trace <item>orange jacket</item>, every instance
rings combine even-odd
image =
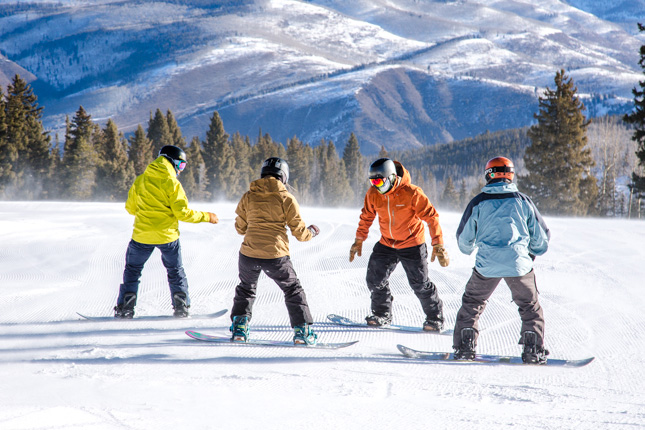
[[[399,249],[425,244],[425,231],[422,220],[428,224],[432,240],[431,245],[443,244],[443,237],[438,214],[421,188],[412,184],[410,174],[399,162],[395,161],[398,178],[394,187],[384,195],[380,194],[374,187],[370,187],[366,194],[356,235],[357,239],[366,240],[374,219],[378,214],[381,236],[380,242],[386,246]]]

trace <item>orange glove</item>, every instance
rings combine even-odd
[[[437,258],[441,267],[445,267],[449,265],[449,259],[447,251],[443,244],[437,244],[433,245],[433,249],[431,257],[431,262],[434,262],[435,258]]]
[[[349,260],[351,263],[354,259],[357,253],[359,257],[362,256],[362,248],[363,240],[357,239],[355,239],[355,243],[351,246],[350,251],[350,255]]]
[[[219,221],[219,220],[216,214],[208,212],[209,216],[210,217],[209,222],[213,224],[217,224]]]

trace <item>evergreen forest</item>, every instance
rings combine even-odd
[[[29,84],[17,75],[6,89],[0,88],[0,200],[124,201],[135,177],[143,172],[164,145],[176,145],[186,150],[188,165],[179,178],[191,201],[237,201],[259,175],[260,166],[266,158],[276,156],[286,159],[290,167],[289,188],[302,205],[360,207],[368,187],[367,173],[370,162],[383,156],[399,160],[410,172],[413,183],[420,186],[439,210],[461,211],[484,185],[483,170],[488,159],[501,155],[514,160],[520,190],[529,194],[544,214],[640,217],[642,192],[634,184],[640,177],[634,130],[638,130],[638,122],[626,123],[623,118],[607,117],[589,121],[583,116],[584,106],[578,98],[573,81],[561,70],[556,74],[554,90],[548,89],[540,100],[540,112],[535,114],[536,124],[530,127],[486,133],[473,138],[406,151],[387,153],[384,145],[379,154],[367,156],[360,152],[360,137],[352,133],[339,149],[333,141],[301,142],[296,135],[286,142],[277,142],[261,130],[253,137],[227,133],[218,112],[214,111],[204,138],[184,136],[172,112],[159,109],[150,113],[149,121],[126,136],[111,119],[100,126],[82,106],[66,122],[64,136],[52,135],[42,124],[43,109]],[[567,152],[566,156],[552,157]]]

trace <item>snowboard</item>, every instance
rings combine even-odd
[[[392,324],[384,326],[371,326],[364,322],[358,322],[342,316],[334,314],[327,315],[327,319],[337,325],[378,329],[420,333],[424,333],[440,335],[452,335],[453,330],[431,331],[426,331],[421,327],[407,326]]]
[[[190,315],[185,318],[177,318],[172,315],[139,316],[136,316],[131,319],[122,319],[114,318],[114,316],[88,316],[77,312],[77,315],[85,319],[92,321],[127,321],[131,320],[148,321],[177,320],[198,319],[212,319],[220,317],[228,313],[228,309],[224,309],[211,314],[200,314]]]
[[[510,364],[512,365],[525,364],[520,357],[514,356],[485,355],[481,354],[477,354],[474,360],[454,360],[454,353],[440,352],[418,351],[399,344],[397,347],[402,354],[409,358],[432,361],[452,361],[456,363],[478,363],[501,364]],[[586,365],[593,361],[594,357],[589,358],[568,360],[570,359],[554,359],[548,358],[545,365],[549,366],[570,367],[581,367]]]
[[[204,334],[190,330],[185,332],[190,337],[197,340],[207,342],[212,342],[218,344],[241,346],[259,346],[282,347],[310,348],[325,349],[337,349],[347,347],[355,344],[359,341],[354,341],[339,343],[318,343],[314,345],[296,345],[291,341],[285,341],[261,339],[248,339],[247,342],[232,342],[229,336],[216,336]]]

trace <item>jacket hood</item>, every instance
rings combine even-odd
[[[498,194],[507,193],[518,192],[517,186],[515,183],[498,182],[494,183],[488,184],[482,188],[482,192],[490,194]]]
[[[263,193],[280,192],[287,191],[285,185],[279,180],[275,178],[270,176],[266,176],[266,177],[256,180],[251,183],[249,188],[251,192],[259,192]]]
[[[397,177],[400,178],[397,182],[393,188],[383,195],[388,195],[395,191],[399,187],[403,185],[411,185],[411,177],[409,173],[405,167],[398,161],[394,161],[396,169]]]
[[[144,173],[148,176],[152,177],[163,178],[176,178],[177,174],[174,168],[168,160],[163,156],[159,156],[158,158],[148,165]]]

